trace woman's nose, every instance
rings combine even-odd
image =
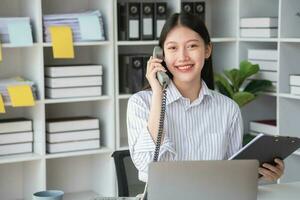
[[[189,59],[189,56],[187,50],[185,48],[181,48],[183,49],[180,49],[178,54],[178,58],[180,61],[184,61]]]

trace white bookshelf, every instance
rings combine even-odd
[[[154,46],[158,44],[158,40],[148,41],[117,41],[117,2],[122,0],[28,0],[1,0],[0,15],[5,17],[22,16],[30,16],[33,29],[33,46],[20,48],[10,44],[2,44],[3,60],[0,64],[0,78],[20,75],[32,80],[38,85],[39,99],[34,107],[16,108],[6,105],[7,114],[0,114],[0,118],[26,117],[33,120],[34,142],[34,153],[0,157],[0,189],[1,199],[31,199],[31,194],[39,190],[52,189],[60,189],[66,192],[65,199],[80,200],[86,200],[96,195],[109,196],[117,196],[117,191],[114,166],[111,154],[114,150],[121,150],[128,149],[126,125],[126,113],[127,103],[131,94],[119,94],[119,76],[118,55],[124,53],[146,53],[151,54]],[[300,11],[300,2],[296,0],[206,0],[206,22],[213,42],[213,56],[214,70],[217,72],[237,66],[241,60],[247,59],[247,48],[275,48],[279,49],[278,66],[278,91],[274,93],[264,93],[255,101],[246,106],[242,110],[245,128],[247,132],[249,121],[267,118],[276,118],[278,122],[278,135],[290,135],[300,137],[300,126],[297,120],[300,110],[300,97],[289,94],[288,79],[289,73],[300,73],[298,65],[300,61],[300,27],[294,13]],[[56,60],[52,58],[52,45],[43,41],[42,14],[66,13],[83,11],[89,9],[99,9],[103,15],[105,29],[106,41],[96,42],[74,42],[75,59]],[[103,95],[98,97],[59,99],[45,99],[44,78],[44,66],[55,64],[88,64],[102,64],[104,69],[103,90]],[[45,150],[45,122],[47,118],[78,116],[83,115],[100,118],[101,144],[101,149],[57,154],[47,154]],[[239,17],[255,17],[269,16],[279,16],[279,38],[264,39],[258,38],[239,38]],[[300,160],[299,151],[286,161],[286,174],[281,181],[286,182],[300,179],[299,170]],[[182,0],[157,0],[157,2],[168,2],[169,12],[179,12]]]

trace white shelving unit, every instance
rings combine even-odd
[[[6,17],[21,16],[30,16],[32,25],[34,44],[30,47],[19,48],[9,44],[2,44],[3,60],[0,64],[0,78],[20,75],[32,80],[38,85],[39,98],[34,107],[14,108],[7,104],[6,109],[7,113],[0,115],[1,119],[17,117],[25,117],[33,120],[34,140],[34,153],[0,157],[0,192],[2,200],[30,199],[33,192],[48,189],[60,189],[66,191],[65,200],[86,200],[96,195],[113,196],[117,195],[114,164],[110,154],[115,150],[128,149],[126,125],[126,113],[127,103],[131,94],[119,94],[118,76],[119,72],[118,55],[124,53],[146,53],[151,54],[154,46],[158,44],[158,40],[150,41],[117,41],[117,2],[125,0],[21,0],[1,0],[0,16]],[[300,97],[289,94],[288,77],[290,73],[300,73],[298,66],[300,49],[300,33],[299,18],[295,17],[296,13],[300,11],[300,2],[296,0],[206,0],[206,22],[212,38],[214,70],[218,73],[227,68],[237,67],[240,61],[246,59],[247,48],[275,48],[279,49],[278,66],[278,91],[274,93],[264,93],[255,101],[246,106],[242,110],[246,132],[250,120],[269,118],[276,118],[278,122],[278,134],[295,136],[300,137],[300,126],[297,120],[300,110]],[[83,11],[89,9],[93,10],[98,9],[103,14],[107,40],[99,42],[82,42],[74,43],[75,49],[75,59],[53,60],[51,44],[43,42],[42,18],[44,14],[66,13]],[[102,64],[104,68],[104,80],[103,95],[98,97],[61,99],[45,99],[44,78],[44,69],[45,65],[88,64]],[[45,150],[45,122],[47,118],[78,116],[84,115],[100,118],[101,140],[101,149],[85,151],[54,154],[47,154]],[[262,16],[279,16],[279,37],[270,39],[252,38],[239,38],[239,18],[244,17],[259,17]],[[299,180],[300,153],[298,151],[286,161],[286,172],[281,181],[285,182]],[[187,0],[159,0],[155,2],[168,2],[169,13],[180,11],[181,2]]]

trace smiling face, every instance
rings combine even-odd
[[[173,28],[168,34],[164,43],[164,59],[166,63],[168,70],[172,73],[173,77],[173,81],[177,84],[199,84],[201,77],[201,71],[204,65],[205,59],[210,57],[211,51],[211,45],[206,45],[203,40],[198,33],[186,27],[178,25]]]

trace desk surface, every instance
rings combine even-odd
[[[289,183],[275,184],[269,185],[259,186],[258,193],[258,200],[299,200],[300,198],[300,182],[292,182],[294,183]]]

